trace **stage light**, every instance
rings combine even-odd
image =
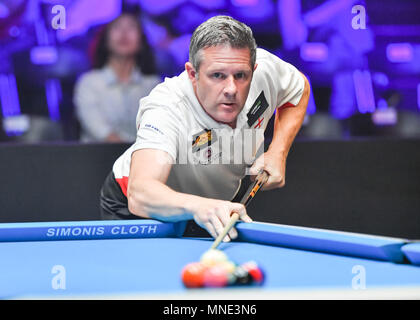
[[[51,46],[39,46],[31,49],[30,54],[30,59],[33,64],[38,65],[42,65],[53,64],[57,62],[58,56],[57,50],[55,47]]]
[[[324,62],[328,60],[328,47],[327,45],[323,43],[318,42],[316,43],[305,43],[301,45],[300,50],[300,55],[302,59],[302,60],[312,62]]]
[[[410,62],[413,60],[414,54],[414,50],[412,44],[408,43],[391,43],[387,45],[386,50],[386,54],[387,58],[390,62],[397,63],[405,63]]]
[[[30,126],[30,120],[28,116],[26,115],[14,115],[16,116],[11,116],[3,118],[2,121],[3,126],[4,130],[8,136],[18,136],[24,133],[29,130]]]

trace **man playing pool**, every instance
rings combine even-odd
[[[228,16],[216,16],[202,23],[191,37],[189,61],[185,65],[185,71],[178,76],[168,79],[154,88],[148,97],[141,99],[137,119],[137,141],[117,159],[101,190],[101,211],[103,219],[128,219],[149,218],[170,222],[192,219],[215,238],[221,233],[232,212],[238,212],[242,221],[252,222],[243,205],[232,201],[239,191],[242,179],[247,173],[255,175],[262,170],[268,171],[269,177],[263,189],[267,190],[284,186],[287,155],[294,139],[302,124],[308,103],[310,89],[307,79],[293,66],[264,50],[257,48],[250,28]],[[258,157],[256,151],[263,143],[260,135],[254,133],[263,132],[275,111],[273,139],[267,151]],[[238,160],[237,153],[231,151],[239,145],[243,149],[252,148],[252,160]],[[236,238],[238,233],[232,228],[224,241]]]

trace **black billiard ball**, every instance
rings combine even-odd
[[[235,279],[234,284],[237,285],[246,285],[251,284],[253,283],[253,279],[249,272],[244,268],[240,266],[236,267],[233,273],[233,275]]]

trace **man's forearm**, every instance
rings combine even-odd
[[[128,207],[130,212],[141,217],[155,219],[166,222],[176,222],[186,220],[194,219],[197,224],[206,230],[215,238],[222,232],[224,227],[229,222],[232,211],[238,213],[242,221],[251,222],[251,218],[247,215],[246,210],[243,204],[235,203],[218,199],[206,198],[190,194],[178,192],[170,188],[160,181],[152,180],[143,181],[128,191]],[[237,233],[233,228],[227,237],[223,241],[228,241],[237,237]]]
[[[295,138],[302,125],[305,116],[309,98],[310,91],[309,84],[305,77],[305,84],[304,91],[300,100],[296,107],[291,107],[281,110],[277,110],[275,117],[273,137],[270,145],[268,151],[278,153],[276,154],[281,154],[286,157]]]
[[[158,181],[149,180],[151,181],[144,181],[128,189],[128,208],[131,213],[138,216],[146,218],[152,218],[164,221],[172,222],[177,221],[191,219],[192,217],[192,213],[189,209],[189,204],[197,200],[198,197],[193,195],[177,192],[170,188],[166,185]]]

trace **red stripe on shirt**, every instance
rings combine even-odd
[[[128,181],[128,177],[126,176],[121,177],[123,178],[117,178],[115,179],[118,184],[119,184],[124,195],[127,197]]]
[[[289,102],[286,102],[286,103],[276,109],[279,110],[280,112],[280,110],[290,107],[295,107],[297,106]]]

